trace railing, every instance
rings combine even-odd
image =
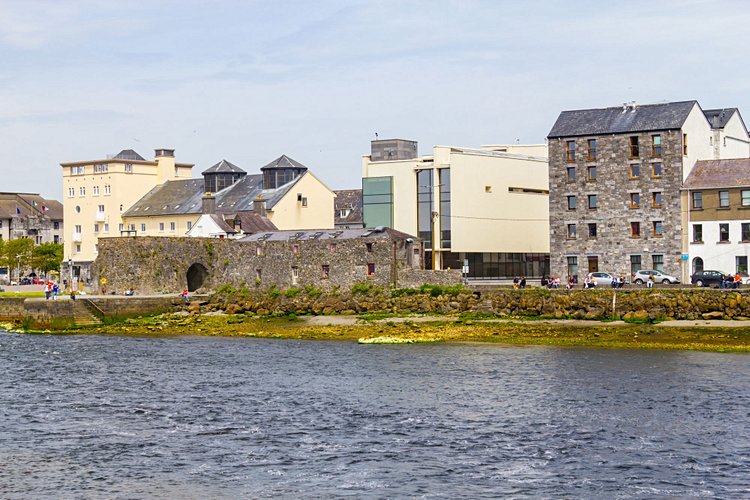
[[[77,242],[81,242],[82,240],[82,233],[78,232],[74,232],[73,234],[72,232],[72,241]]]

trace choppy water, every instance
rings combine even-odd
[[[472,345],[361,346],[353,343],[195,337],[149,338],[102,336],[55,337],[0,334],[0,498],[331,498],[495,498],[499,497],[648,498],[659,496],[740,498],[750,496],[750,356],[744,355],[682,352]]]

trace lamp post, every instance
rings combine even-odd
[[[72,258],[69,257],[68,261],[69,271],[69,281],[70,289],[73,290],[73,273],[72,262]]]
[[[20,291],[20,285],[21,277],[20,279],[21,269],[21,254],[17,255],[17,289],[19,293]]]

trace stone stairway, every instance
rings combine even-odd
[[[85,326],[100,325],[103,323],[91,310],[93,306],[85,299],[78,299],[80,300],[71,301],[73,304],[74,321],[77,326]]]

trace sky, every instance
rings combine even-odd
[[[0,192],[34,192],[48,198],[63,200],[61,162],[101,159],[130,148],[151,160],[156,148],[174,148],[178,162],[194,163],[193,176],[225,158],[252,174],[283,153],[307,166],[331,189],[361,188],[361,156],[369,154],[370,140],[394,138],[418,140],[420,155],[430,154],[433,145],[476,147],[487,144],[542,143],[561,110],[618,106],[631,100],[642,104],[697,99],[703,108],[736,107],[750,119],[750,68],[748,57],[750,10],[744,1],[602,1],[364,0],[267,1],[239,0],[0,0]]]

